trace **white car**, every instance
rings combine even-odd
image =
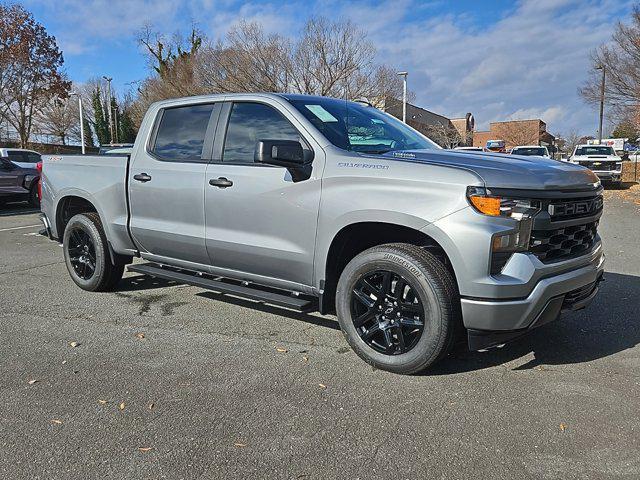
[[[569,162],[587,167],[591,170],[603,181],[607,181],[617,183],[621,183],[622,169],[622,158],[616,154],[614,150],[611,146],[603,145],[577,145],[572,155],[569,160]]]
[[[0,148],[0,157],[8,158],[11,162],[22,168],[36,168],[36,164],[41,161],[41,154],[31,150],[16,148]]]
[[[537,156],[541,157],[550,158],[550,155],[546,146],[530,145],[523,146],[516,146],[511,150],[511,154],[515,155],[530,156]]]

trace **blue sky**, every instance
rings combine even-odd
[[[479,127],[486,127],[489,122],[513,118],[543,118],[552,132],[593,134],[597,127],[597,112],[578,97],[577,89],[589,73],[589,51],[609,39],[618,20],[627,20],[633,0],[473,0],[432,1],[388,0],[263,2],[240,2],[228,0],[28,0],[23,3],[58,41],[64,53],[67,72],[73,81],[82,82],[92,77],[107,75],[112,77],[120,93],[148,74],[148,68],[135,40],[136,32],[146,24],[170,35],[177,30],[187,32],[194,21],[211,39],[223,38],[229,26],[242,19],[261,22],[267,31],[295,36],[310,16],[322,15],[332,19],[350,19],[364,30],[377,48],[377,60],[409,72],[409,87],[416,95],[415,104],[451,117],[473,112]]]

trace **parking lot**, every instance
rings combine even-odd
[[[461,344],[449,359],[422,376],[400,376],[371,369],[348,348],[334,318],[296,313],[132,273],[126,274],[117,293],[92,294],[78,289],[67,274],[60,246],[39,235],[38,213],[16,203],[0,209],[0,478],[170,478],[395,478],[640,478],[640,447],[640,187],[608,191],[600,230],[607,255],[607,274],[598,297],[589,309],[573,313],[496,352],[470,353]]]

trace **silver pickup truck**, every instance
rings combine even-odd
[[[478,152],[446,151],[398,120],[366,104],[322,97],[284,94],[241,94],[205,96],[165,101],[153,105],[146,114],[130,156],[51,156],[44,159],[42,183],[42,218],[50,238],[62,241],[67,268],[73,281],[84,290],[105,291],[117,288],[126,264],[129,270],[300,311],[335,312],[346,340],[360,357],[378,368],[406,374],[421,371],[447,355],[456,339],[465,331],[470,349],[481,350],[501,345],[557,318],[562,311],[583,308],[594,298],[603,274],[604,255],[597,229],[603,206],[599,179],[586,168],[553,160]],[[132,264],[134,256],[147,261]]]

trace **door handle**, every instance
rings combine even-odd
[[[215,186],[221,188],[227,188],[232,186],[233,182],[224,177],[220,177],[216,179],[211,179],[210,178],[209,183],[211,186]]]
[[[153,178],[151,176],[146,173],[141,173],[133,176],[133,179],[140,182],[144,183],[149,181]]]

